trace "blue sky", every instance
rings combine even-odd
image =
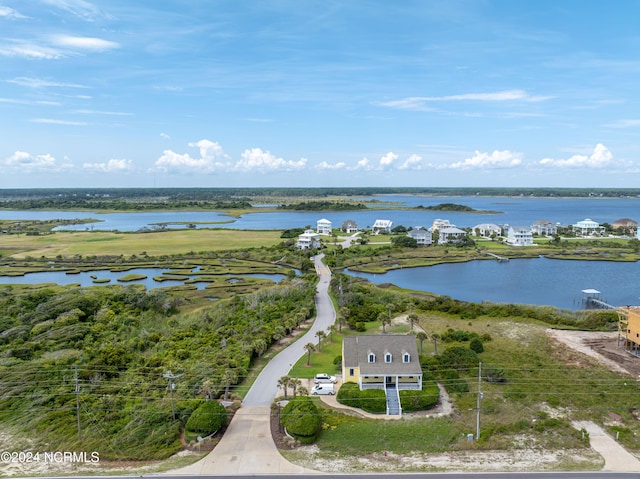
[[[99,187],[370,186],[639,187],[640,169],[640,2],[634,1],[352,0],[301,1],[297,0],[0,0],[0,187]]]

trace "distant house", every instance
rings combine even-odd
[[[326,219],[321,219],[317,221],[317,226],[316,230],[318,234],[325,235],[331,235],[332,233],[332,222]]]
[[[456,227],[455,226],[455,225],[450,223],[450,221],[445,219],[435,219],[432,225],[431,230],[434,231],[438,231],[442,228]]]
[[[432,233],[429,231],[422,228],[416,228],[418,229],[413,229],[407,233],[408,236],[416,240],[417,244],[421,246],[426,246],[432,244]]]
[[[531,228],[528,226],[509,226],[508,233],[506,242],[512,245],[517,246],[528,246],[533,245],[533,234]]]
[[[376,220],[372,228],[373,234],[390,234],[393,223],[391,220],[380,219],[376,219]]]
[[[612,227],[615,229],[630,230],[637,230],[638,226],[638,224],[635,220],[628,218],[622,218],[617,220],[612,223]]]
[[[531,229],[533,234],[541,236],[552,236],[557,234],[557,225],[548,220],[536,220],[531,227]]]
[[[397,390],[422,390],[422,371],[419,361],[415,335],[383,334],[385,335],[370,335],[344,336],[342,350],[342,377],[344,382],[356,382],[361,390],[368,389],[380,389],[397,388]]]
[[[320,239],[319,234],[310,229],[304,232],[303,234],[299,235],[297,243],[297,248],[301,250],[308,249],[316,249],[320,247]]]
[[[487,237],[491,237],[493,235],[498,236],[498,237],[502,235],[502,228],[495,224],[488,224],[479,224],[473,227],[472,231],[475,236]]]
[[[466,237],[467,233],[459,228],[453,227],[440,227],[438,229],[439,235],[438,240],[438,244],[456,243],[462,240]]]
[[[577,235],[586,236],[598,236],[604,234],[605,228],[589,218],[586,219],[578,222],[572,226],[574,231]]]
[[[355,233],[359,231],[358,226],[356,222],[352,220],[346,220],[346,221],[342,223],[342,225],[341,230],[346,233],[350,234]]]

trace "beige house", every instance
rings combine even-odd
[[[420,365],[416,343],[415,335],[383,334],[380,335],[362,335],[345,337],[343,341],[342,356],[342,377],[344,382],[356,382],[361,390],[368,389],[422,390],[422,370]]]

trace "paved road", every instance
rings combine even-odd
[[[283,474],[318,473],[288,462],[278,451],[272,439],[270,429],[270,405],[279,392],[277,384],[278,379],[288,373],[295,362],[306,353],[303,346],[309,342],[316,343],[315,333],[320,330],[325,330],[335,322],[335,310],[328,294],[331,272],[322,262],[323,254],[313,258],[319,279],[315,297],[316,311],[316,319],[308,332],[273,358],[261,372],[242,402],[242,406],[235,415],[220,442],[210,454],[196,463],[168,474],[192,475],[221,474]]]

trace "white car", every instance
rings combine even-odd
[[[336,383],[337,381],[336,377],[325,373],[320,373],[315,375],[314,379],[314,383],[318,384],[321,383]]]

